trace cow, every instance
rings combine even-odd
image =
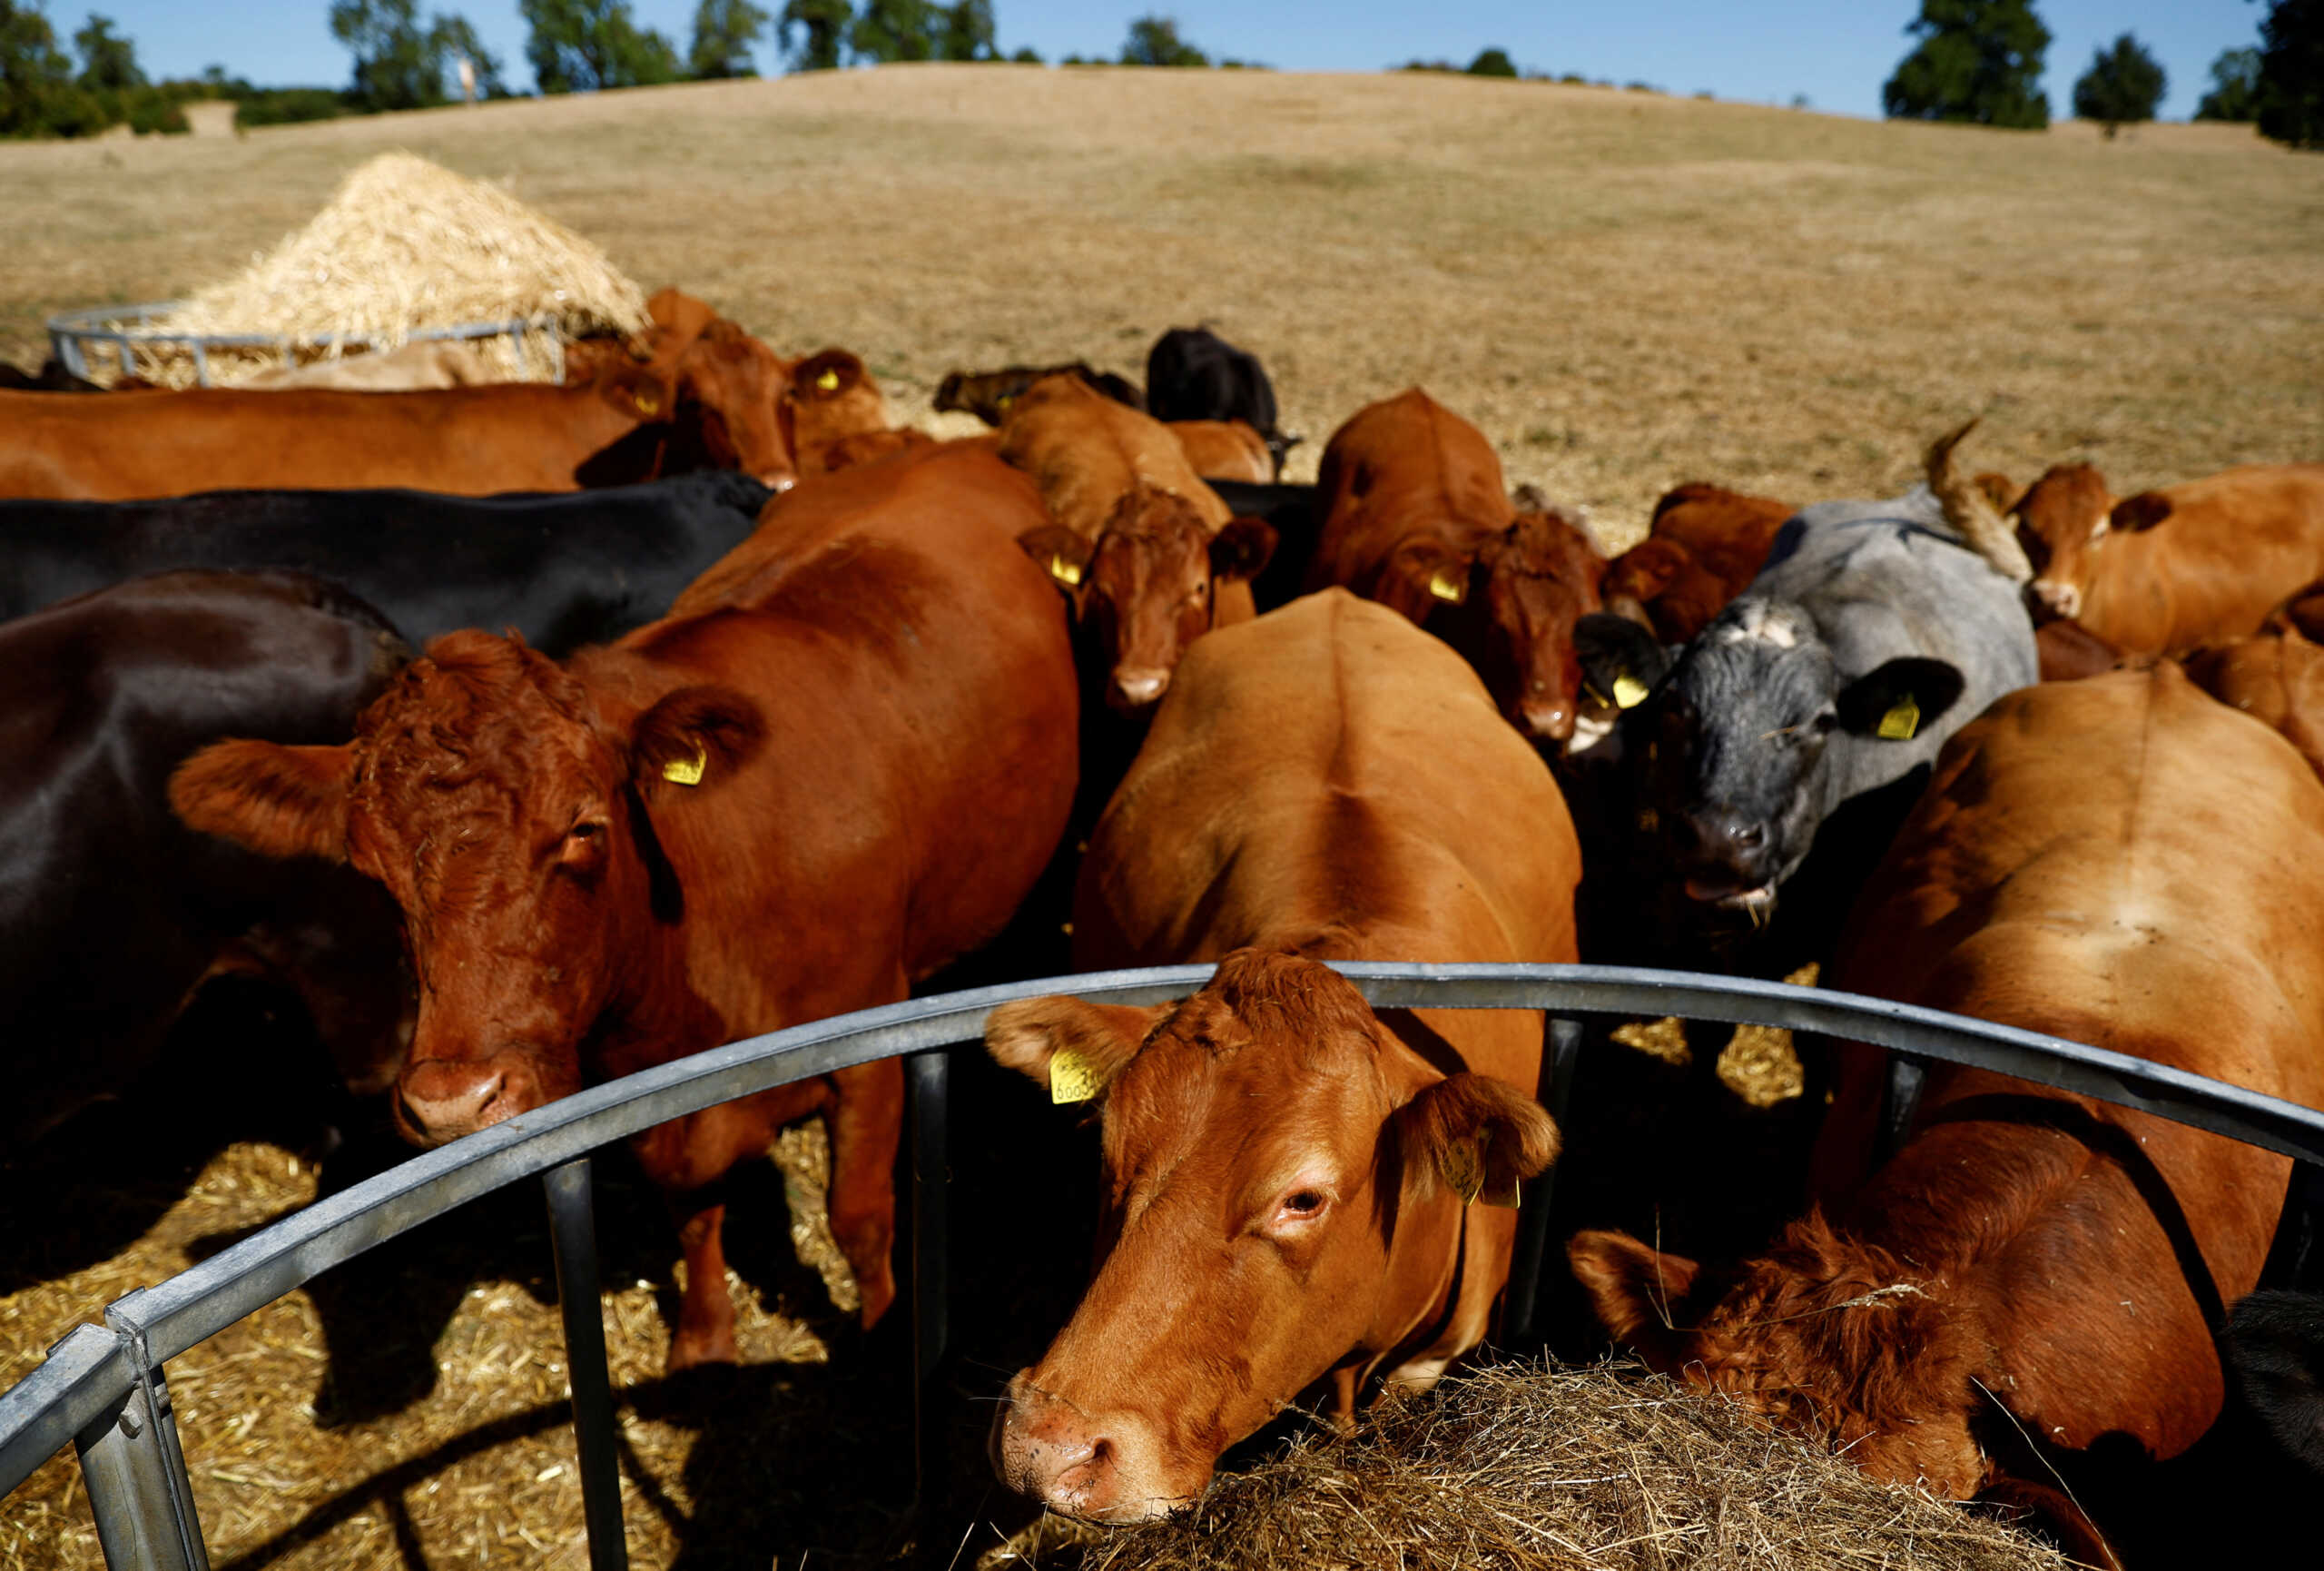
[[[1587,618],[1577,630],[1594,689],[1626,699],[1624,757],[1636,761],[1639,820],[1625,881],[1642,900],[1658,944],[1683,951],[1748,937],[1775,914],[1778,893],[1822,843],[1825,853],[1784,938],[1783,970],[1819,954],[1866,869],[1900,820],[1945,738],[1997,697],[2038,679],[2034,632],[2022,597],[2023,559],[1987,499],[1958,476],[1952,455],[1966,427],[1932,445],[1928,485],[1896,500],[1812,504],[1784,528],[1761,574],[1674,658],[1647,631],[1619,617]]]
[[[156,1059],[171,1024],[207,978],[226,973],[264,976],[298,991],[351,1091],[378,1092],[393,1080],[409,1026],[391,907],[359,878],[318,863],[278,863],[191,833],[169,813],[169,774],[195,749],[236,735],[294,747],[340,743],[409,652],[388,620],[336,588],[300,575],[192,572],[145,578],[0,625],[0,1026],[10,1092],[0,1115],[0,1150],[15,1152],[90,1102],[120,1094]]]
[[[1575,734],[1581,674],[1571,635],[1577,618],[1597,611],[1606,561],[1584,524],[1561,511],[1516,514],[1490,442],[1478,429],[1415,388],[1359,411],[1335,432],[1324,450],[1316,488],[1326,511],[1306,579],[1311,588],[1336,584],[1388,607],[1449,640],[1476,665],[1510,722],[1540,744],[1563,744]]]
[[[1210,628],[1248,619],[1256,613],[1249,588],[1275,548],[1274,531],[1256,519],[1236,519],[1190,465],[1177,441],[1162,423],[1102,397],[1076,378],[1059,376],[1039,381],[1015,400],[1000,435],[1000,455],[1036,479],[1053,522],[1024,538],[1027,552],[1047,566],[1075,606],[1088,678],[1114,711],[1141,722],[1159,699],[1184,649]]]
[[[2316,1475],[2324,1475],[2324,1296],[2309,1291],[2277,1289],[2251,1294],[2237,1304],[2230,1315],[2221,1341],[2242,1398],[2284,1450]]]
[[[1074,959],[1083,967],[1216,962],[1215,976],[1193,999],[1144,1009],[1051,996],[995,1009],[985,1033],[991,1056],[1066,1100],[1098,1098],[1104,1136],[1099,1260],[1083,1300],[1039,1362],[1013,1378],[992,1438],[1006,1481],[1059,1512],[1105,1521],[1139,1520],[1191,1503],[1224,1450],[1315,1387],[1346,1424],[1367,1388],[1421,1389],[1488,1335],[1509,1270],[1516,1185],[1556,1155],[1556,1127],[1534,1100],[1543,1032],[1537,1011],[1373,1011],[1327,960],[1571,960],[1578,854],[1557,788],[1539,757],[1502,723],[1474,675],[1442,645],[1384,609],[1332,589],[1205,639],[1189,651],[1136,763],[1094,833],[1076,895]]]
[[[2038,623],[2035,628],[2038,675],[2041,681],[2075,680],[2112,669],[2124,662],[2124,652],[2073,621],[2051,620]]]
[[[1880,1100],[1876,1054],[1854,1048],[1817,1151],[1819,1207],[1782,1230],[1767,1252],[1732,1270],[1704,1269],[1616,1232],[1577,1233],[1568,1255],[1604,1325],[1654,1366],[1826,1439],[1873,1475],[1961,1500],[1984,1493],[2051,1506],[2082,1559],[2114,1565],[2093,1529],[2079,1538],[2072,1503],[2043,1497],[2046,1466],[2024,1438],[2064,1453],[2129,1440],[2157,1459],[2185,1452],[2220,1415],[2224,1385],[2212,1328],[2257,1280],[2283,1206],[2290,1160],[2160,1118],[1963,1065],[1931,1064],[1904,1147],[1868,1178]],[[2324,1107],[2324,964],[2309,936],[2324,929],[2324,788],[2280,736],[2210,700],[2167,664],[2010,693],[1955,735],[1940,757],[1932,784],[1857,904],[1831,985],[2045,1033]]]
[[[2194,651],[2183,663],[2189,679],[2221,702],[2247,714],[2282,735],[2319,774],[2324,776],[2324,650],[2287,618],[2277,618],[2261,633]]]
[[[773,492],[745,474],[714,471],[587,493],[455,498],[414,491],[232,491],[127,502],[0,500],[0,618],[11,617],[138,575],[172,568],[299,568],[338,583],[379,610],[417,644],[463,627],[511,627],[552,656],[613,638],[663,614],[681,589],[749,535]]]
[[[1226,479],[1261,484],[1273,483],[1277,469],[1262,437],[1244,421],[1186,420],[1168,422],[1171,432],[1177,438],[1190,465],[1206,481]]]
[[[609,366],[586,386],[512,384],[403,392],[202,390],[101,398],[0,392],[0,496],[113,501],[228,489],[357,489],[397,486],[471,496],[514,490],[558,491],[641,480],[697,462],[740,469],[779,489],[796,478],[777,420],[775,387],[782,365],[763,345],[735,330],[704,334],[671,370],[652,364]]]
[[[2251,465],[2115,501],[2098,471],[2084,463],[2053,468],[2030,487],[2015,510],[2019,536],[2037,568],[2030,588],[2044,613],[2071,620],[2129,654],[2177,656],[2204,643],[2253,633],[2288,593],[2324,577],[2324,463]]]
[[[279,390],[295,388],[377,391],[412,390],[501,383],[514,380],[473,342],[422,339],[391,349],[265,369],[234,383],[245,390]]]
[[[973,414],[990,427],[1002,426],[1013,403],[1035,382],[1057,374],[1075,377],[1100,394],[1140,413],[1147,412],[1145,398],[1139,389],[1121,376],[1094,370],[1085,362],[1078,361],[1041,367],[1012,366],[988,372],[950,371],[942,379],[931,403],[935,412],[959,411]]]
[[[21,391],[94,393],[105,390],[101,385],[67,370],[60,361],[53,356],[45,360],[37,372],[27,372],[12,364],[0,362],[0,390]]]
[[[798,361],[788,369],[789,384],[782,404],[784,433],[803,477],[812,478],[833,468],[827,455],[835,445],[890,430],[891,419],[883,396],[867,367],[859,357],[844,350],[826,349]]]
[[[1777,534],[1796,510],[1790,504],[1738,493],[1702,482],[1687,482],[1666,493],[1655,505],[1648,538],[1614,558],[1607,571],[1602,591],[1607,607],[1647,624],[1666,645],[1689,643],[1753,580],[1764,565]]]
[[[1275,391],[1257,357],[1224,341],[1205,327],[1165,331],[1149,351],[1147,367],[1147,410],[1165,422],[1200,420],[1239,420],[1256,430],[1267,447],[1274,466],[1270,479],[1279,478],[1285,454],[1303,439],[1279,430]]]
[[[268,854],[341,861],[384,885],[401,909],[419,990],[417,1029],[393,1102],[399,1127],[423,1145],[457,1138],[594,1083],[755,1033],[903,998],[914,982],[998,933],[1051,855],[1075,789],[1076,689],[1064,618],[1054,591],[1013,540],[1039,509],[1029,488],[986,453],[868,467],[798,489],[739,550],[751,567],[722,595],[558,664],[514,639],[468,630],[436,640],[365,713],[351,744],[300,750],[241,740],[210,746],[178,769],[170,799],[187,823]],[[893,1164],[901,1112],[901,1066],[886,1060],[778,1088],[657,1126],[632,1145],[679,1218],[688,1277],[667,1363],[673,1370],[736,1359],[723,1247],[721,1180],[786,1124],[822,1112],[833,1143],[829,1215],[871,1326],[892,1302]]]

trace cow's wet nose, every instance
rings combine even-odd
[[[1144,709],[1159,700],[1169,682],[1170,671],[1161,667],[1116,667],[1110,691],[1117,707],[1130,712]]]
[[[1009,1487],[1061,1514],[1098,1521],[1137,1521],[1156,1514],[1159,1503],[1128,1497],[1124,1488],[1123,1442],[1074,1407],[1028,1387],[1020,1375],[1009,1400],[997,1418],[991,1446],[996,1470]]]
[[[2056,618],[2071,619],[2079,616],[2081,598],[2078,585],[2037,578],[2029,586],[2030,593],[2043,609]]]
[[[1562,701],[1547,701],[1529,698],[1520,706],[1522,728],[1534,740],[1565,741],[1574,734],[1575,714],[1572,704]]]
[[[396,1101],[399,1115],[408,1135],[423,1144],[438,1144],[481,1129],[511,1114],[510,1085],[505,1067],[493,1064],[437,1061],[410,1065],[398,1084]]]
[[[1731,873],[1740,884],[1758,883],[1764,872],[1769,833],[1764,820],[1729,811],[1716,811],[1685,815],[1680,819],[1682,835],[1693,843],[1686,848],[1689,860],[1704,868]]]

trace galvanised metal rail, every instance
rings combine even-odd
[[[378,352],[385,344],[380,336],[362,333],[201,334],[154,331],[153,321],[179,309],[182,301],[162,301],[121,306],[90,308],[58,314],[46,322],[54,355],[70,374],[89,380],[89,350],[101,344],[113,350],[121,376],[133,373],[134,350],[172,348],[190,351],[200,387],[212,386],[208,351],[230,349],[273,349],[287,367],[297,364],[297,351],[325,354],[354,347]],[[401,341],[466,341],[507,336],[513,341],[519,365],[529,367],[531,337],[540,339],[548,380],[562,380],[565,367],[563,343],[548,319],[516,318],[410,331]]]
[[[979,1040],[989,1011],[1004,1003],[1060,992],[1128,1003],[1152,1003],[1197,992],[1214,968],[1193,965],[1050,978],[909,1001],[762,1035],[593,1088],[417,1157],[266,1229],[190,1270],[108,1305],[103,1327],[83,1324],[54,1347],[39,1369],[0,1397],[0,1493],[11,1492],[66,1442],[76,1444],[103,1550],[111,1571],[206,1571],[208,1564],[163,1377],[167,1361],[330,1268],[468,1200],[524,1178],[546,1176],[593,1571],[626,1566],[590,1208],[587,1152],[665,1121],[740,1096],[883,1058],[911,1055],[914,1356],[922,1384],[945,1349],[943,1155],[948,1046]],[[1581,1034],[1572,1014],[1686,1018],[1792,1028],[1990,1070],[2162,1117],[2324,1166],[2324,1112],[2122,1054],[1997,1024],[1863,996],[1731,977],[1581,965],[1341,963],[1375,1007],[1540,1008],[1553,1016],[1541,1094],[1562,1116]],[[1512,1326],[1525,1327],[1547,1236],[1547,1174],[1528,1193],[1508,1312]]]

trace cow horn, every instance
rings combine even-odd
[[[1940,504],[1945,520],[1959,531],[1967,545],[1999,572],[2019,585],[2034,578],[2032,566],[2010,525],[1983,489],[1961,473],[1954,459],[1956,447],[1979,423],[1981,417],[1974,417],[1960,428],[1936,440],[1928,449],[1925,460],[1926,484]]]

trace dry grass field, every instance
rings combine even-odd
[[[16,219],[0,269],[0,354],[36,363],[46,314],[74,306],[169,298],[231,272],[308,217],[350,167],[391,146],[490,179],[599,242],[639,282],[699,292],[791,353],[838,343],[862,352],[913,419],[945,371],[1074,356],[1133,373],[1160,329],[1206,320],[1266,360],[1309,475],[1324,437],[1360,404],[1418,381],[1487,430],[1516,480],[1590,505],[1610,541],[1631,538],[1667,485],[1698,476],[1795,500],[1901,489],[1927,436],[1974,410],[1989,415],[1973,459],[2026,477],[2053,459],[2095,459],[2124,491],[2251,460],[2324,458],[2324,161],[2282,153],[2228,127],[2153,126],[2109,143],[2073,125],[2043,136],[1879,124],[1610,90],[1444,79],[928,66],[492,106],[264,132],[237,140],[0,147],[0,204]],[[295,1294],[172,1366],[198,1501],[219,1566],[566,1566],[585,1564],[539,1202],[527,1189],[313,1292]],[[901,1406],[901,1382],[837,1375],[875,1351],[791,1253],[783,1187],[771,1171],[732,1226],[750,1293],[748,1368],[710,1397],[658,1380],[676,1247],[650,1194],[615,1172],[601,1211],[636,1565],[846,1564],[881,1543],[898,1495],[894,1426],[865,1439],[849,1423]],[[309,1125],[254,1122],[232,1096],[97,1125],[69,1161],[0,1179],[0,1388],[103,1302],[313,1198]],[[98,1557],[75,1468],[60,1459],[0,1509],[0,1571],[91,1566]],[[1049,1219],[1040,1236],[1070,1256],[1074,1229]],[[785,1171],[812,1172],[812,1141]]]

